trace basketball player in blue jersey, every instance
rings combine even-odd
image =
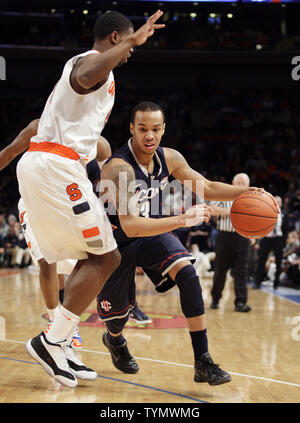
[[[255,188],[234,186],[218,182],[211,182],[192,169],[179,152],[173,149],[160,147],[160,142],[165,130],[164,111],[155,103],[145,102],[138,105],[133,109],[130,126],[131,138],[124,146],[114,153],[103,167],[101,173],[101,192],[104,194],[107,181],[113,180],[116,190],[116,197],[114,201],[117,213],[113,213],[113,207],[108,208],[110,221],[118,227],[114,232],[121,258],[121,264],[108,279],[97,298],[97,306],[100,319],[106,323],[107,331],[103,336],[103,342],[110,352],[114,366],[125,373],[137,373],[139,366],[128,350],[127,343],[121,333],[128,319],[129,312],[135,300],[135,267],[140,266],[150,278],[158,292],[163,292],[177,285],[179,292],[182,311],[186,318],[191,338],[195,361],[194,382],[207,382],[211,385],[218,385],[231,381],[231,376],[214,363],[208,351],[205,314],[201,286],[191,261],[191,257],[177,237],[170,232],[178,226],[185,227],[194,225],[192,219],[188,220],[186,214],[169,217],[162,217],[161,205],[163,191],[173,177],[183,184],[189,180],[193,191],[199,194],[197,184],[202,186],[204,200],[234,200],[239,194]],[[205,205],[196,205],[202,208],[203,220],[208,222],[211,210]],[[110,197],[109,190],[104,196]]]

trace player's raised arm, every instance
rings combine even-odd
[[[181,215],[157,219],[153,218],[139,217],[139,210],[137,194],[135,192],[135,174],[132,166],[123,160],[115,158],[103,167],[101,177],[100,188],[100,192],[104,192],[104,186],[109,187],[111,180],[116,190],[111,190],[109,197],[114,203],[118,212],[119,221],[123,230],[128,237],[153,236],[174,230],[181,227],[189,227],[204,222],[208,222],[210,217],[210,208],[205,205],[200,205],[192,207],[185,213]]]
[[[105,38],[104,43],[101,39],[101,45],[104,45],[105,51],[99,46],[99,50],[102,50],[100,54],[90,54],[78,60],[73,69],[71,76],[71,83],[74,89],[79,92],[81,89],[88,90],[103,85],[106,81],[110,72],[121,63],[126,61],[131,56],[134,47],[144,44],[148,38],[152,36],[157,29],[164,28],[165,24],[156,24],[157,20],[164,14],[159,10],[150,17],[144,25],[134,32],[132,26],[124,33],[114,31]],[[95,43],[95,49],[97,46],[97,37]]]
[[[5,148],[0,152],[0,170],[4,169],[13,160],[20,154],[27,150],[30,144],[30,140],[37,132],[38,127],[39,119],[37,119],[30,122],[28,126],[24,128],[12,142]]]
[[[211,181],[202,176],[200,173],[192,169],[182,155],[176,150],[169,148],[164,148],[167,163],[170,175],[177,179],[183,184],[187,183],[191,185],[192,191],[199,195],[205,197],[202,199],[211,201],[215,200],[222,201],[232,201],[243,192],[250,191],[257,188],[241,186],[235,186],[220,182]]]

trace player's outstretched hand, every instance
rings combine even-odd
[[[200,204],[202,205],[197,205],[193,206],[186,211],[183,215],[184,219],[184,227],[189,227],[198,225],[204,222],[207,223],[210,219],[212,212],[211,208],[208,205],[204,204]]]
[[[275,198],[270,193],[266,191],[262,188],[253,187],[249,187],[249,191],[256,192],[260,192],[261,194],[268,195],[272,200],[276,209],[278,214],[280,214],[281,213],[280,208]]]
[[[134,46],[138,46],[144,44],[147,40],[147,39],[153,35],[156,29],[160,29],[165,27],[165,25],[163,24],[156,24],[156,22],[163,14],[162,10],[157,10],[153,15],[149,17],[146,23],[130,36],[132,40]]]
[[[249,187],[249,191],[253,191],[251,192],[256,191],[263,193],[265,193],[265,192],[264,188],[253,187]]]

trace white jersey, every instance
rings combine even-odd
[[[37,135],[31,138],[31,142],[39,143],[42,142],[51,142],[64,145],[70,148],[79,154],[81,160],[88,162],[96,157],[97,147],[97,140],[104,127],[113,107],[115,95],[115,84],[112,70],[105,84],[98,89],[88,94],[79,94],[75,92],[70,83],[70,75],[76,61],[81,57],[91,54],[102,54],[96,50],[90,50],[72,58],[65,64],[62,75],[54,88],[47,101],[39,123]]]

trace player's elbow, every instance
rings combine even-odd
[[[137,231],[131,226],[133,225],[128,224],[124,224],[124,221],[122,225],[121,223],[121,226],[125,234],[128,238],[132,238],[133,237],[138,236]]]
[[[36,119],[32,121],[31,121],[29,125],[28,124],[28,129],[30,132],[32,136],[36,135],[38,130],[39,120],[40,119]]]
[[[138,236],[136,235],[135,235],[133,230],[129,228],[125,227],[122,227],[123,230],[125,234],[128,238],[133,238],[134,236]]]
[[[129,214],[127,215],[123,215],[122,217],[119,215],[120,222],[122,229],[124,232],[126,236],[130,238],[139,236],[136,226],[134,223],[134,216],[133,216]]]

